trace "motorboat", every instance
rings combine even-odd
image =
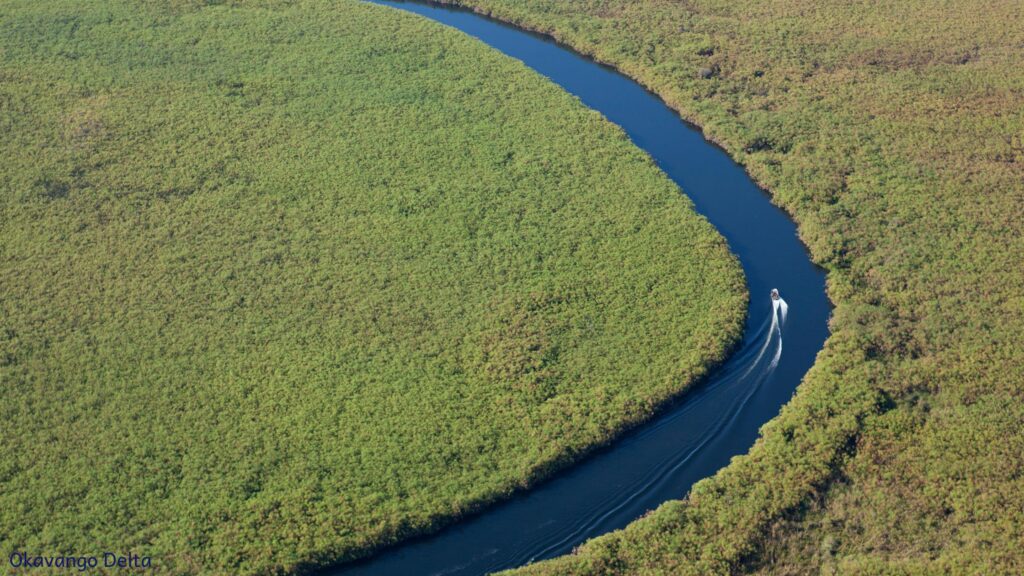
[[[773,301],[781,300],[780,299],[780,295],[778,289],[772,289],[771,292],[771,297]]]

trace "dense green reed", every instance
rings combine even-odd
[[[305,564],[343,559],[432,528],[528,484],[645,417],[720,360],[741,331],[746,298],[741,271],[722,240],[662,173],[614,127],[544,79],[462,34],[398,11],[353,2],[7,1],[0,3],[0,528],[0,553],[23,549],[33,554],[92,554],[108,550],[150,555],[160,573],[246,574],[283,572]]]
[[[537,566],[531,574],[718,574],[761,571],[778,574],[1015,574],[1024,571],[1024,277],[1024,31],[1020,1],[885,0],[877,3],[830,0],[576,0],[459,0],[464,4],[554,35],[643,81],[730,151],[794,215],[815,259],[829,269],[830,294],[836,305],[830,341],[792,403],[767,427],[755,449],[711,480],[696,485],[688,502],[671,504],[622,533],[595,541],[576,556]]]

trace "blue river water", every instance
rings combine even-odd
[[[727,240],[742,264],[751,296],[744,338],[728,361],[653,420],[543,483],[431,535],[388,548],[365,560],[323,569],[323,575],[481,575],[564,554],[588,539],[621,528],[667,500],[684,498],[694,483],[713,474],[752,446],[762,425],[776,415],[791,396],[828,336],[827,324],[831,308],[825,293],[825,272],[813,265],[797,236],[795,224],[754,184],[743,169],[654,95],[630,79],[540,35],[517,29],[462,9],[417,2],[370,0],[374,3],[412,12],[461,30],[539,72],[625,130],[635,144],[645,150]],[[784,300],[774,302],[769,295],[772,288],[778,288]]]

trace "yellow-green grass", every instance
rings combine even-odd
[[[117,552],[149,555],[159,573],[253,574],[357,557],[377,547],[432,529],[532,482],[646,417],[721,359],[741,331],[746,299],[741,271],[723,241],[672,183],[617,129],[540,76],[456,31],[398,11],[354,2],[48,2],[7,0],[0,5],[0,514],[0,551],[48,555]]]
[[[621,533],[597,541],[571,556],[526,571],[538,574],[717,574],[742,572],[876,574],[1015,574],[1024,570],[1024,276],[1024,30],[1020,1],[885,0],[877,3],[830,0],[580,0],[462,0],[464,4],[553,35],[617,67],[649,86],[731,151],[795,218],[815,260],[828,268],[830,295],[836,305],[830,341],[796,396],[753,449],[713,479],[696,485],[689,501],[673,503]]]

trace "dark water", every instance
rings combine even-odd
[[[683,190],[726,239],[743,266],[752,297],[743,342],[727,363],[662,415],[589,458],[531,490],[431,536],[385,550],[366,561],[325,570],[326,575],[480,575],[567,553],[585,540],[622,527],[667,500],[683,498],[695,482],[714,473],[753,444],[760,426],[776,415],[789,399],[826,339],[830,306],[824,291],[824,272],[812,265],[796,234],[795,226],[724,152],[712,145],[655,96],[627,78],[545,38],[513,28],[466,11],[413,2],[372,1],[423,15],[463,31],[542,73],[625,130]],[[790,307],[785,322],[769,297],[771,288],[778,288]]]

